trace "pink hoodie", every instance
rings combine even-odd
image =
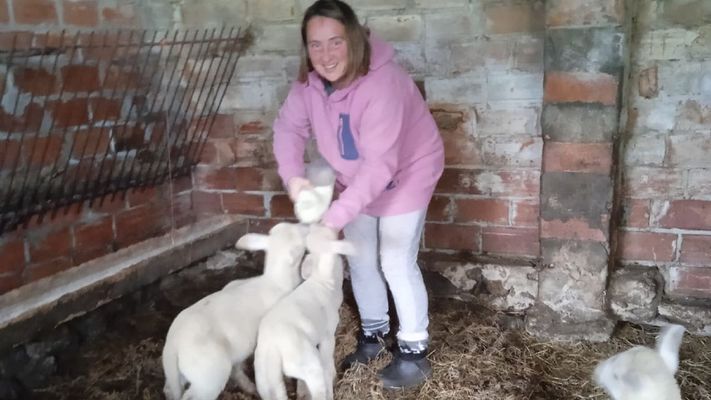
[[[315,136],[319,152],[336,171],[338,184],[346,188],[331,205],[321,221],[325,224],[340,230],[360,213],[375,216],[397,215],[426,208],[445,164],[443,145],[436,125],[427,105],[410,76],[394,60],[394,49],[371,33],[371,63],[369,72],[345,88],[333,91],[329,96],[319,75],[313,70],[305,83],[294,82],[275,122],[273,147],[280,177],[287,183],[291,177],[304,175],[303,155],[310,132]]]

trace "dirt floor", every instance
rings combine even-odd
[[[339,377],[336,387],[336,399],[446,399],[505,400],[534,399],[538,400],[607,399],[605,395],[591,383],[590,373],[598,361],[634,345],[653,345],[656,329],[622,323],[610,342],[602,344],[561,344],[540,342],[518,330],[505,330],[498,322],[501,318],[483,307],[448,299],[431,299],[431,359],[434,367],[433,378],[417,389],[409,391],[386,391],[379,386],[376,372],[389,361],[389,355],[382,355],[373,366],[355,368]],[[82,343],[78,350],[64,356],[59,371],[48,387],[34,392],[32,399],[162,399],[163,376],[160,357],[165,334],[174,316],[182,309],[208,293],[222,287],[235,273],[195,267],[176,275],[156,288],[154,297],[132,311],[112,318],[101,338]],[[685,400],[711,400],[711,338],[693,337],[686,335],[682,346],[680,371],[677,376]],[[352,298],[346,289],[346,301],[343,305],[337,339],[336,359],[340,359],[354,347],[358,324]],[[225,400],[254,398],[228,388],[220,398]]]

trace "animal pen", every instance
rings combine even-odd
[[[351,1],[361,20],[395,47],[397,60],[415,79],[434,116],[445,144],[445,168],[428,211],[419,259],[429,294],[432,378],[414,391],[386,391],[375,376],[391,357],[384,353],[374,364],[339,373],[335,388],[336,399],[607,399],[590,377],[597,362],[636,345],[653,346],[659,326],[671,322],[686,326],[676,378],[685,400],[711,399],[711,158],[711,3],[701,0],[443,0]],[[234,250],[234,242],[246,232],[265,232],[278,222],[295,220],[271,153],[271,125],[299,66],[300,18],[309,2],[290,0],[257,1],[189,0],[114,1],[0,0],[0,399],[161,399],[164,380],[160,357],[167,329],[178,312],[231,281],[260,274],[263,254]],[[354,348],[359,320],[348,280],[335,348],[337,362]],[[228,386],[221,399],[256,399]]]

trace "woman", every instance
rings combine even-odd
[[[303,48],[301,69],[274,123],[274,151],[280,176],[286,184],[291,200],[295,201],[300,190],[312,186],[304,176],[305,143],[311,134],[315,137],[319,153],[336,170],[338,187],[343,190],[323,216],[321,223],[337,231],[343,230],[345,237],[356,246],[359,255],[348,257],[353,291],[358,306],[362,327],[356,350],[345,359],[342,365],[347,368],[357,362],[366,363],[373,359],[383,347],[381,338],[390,330],[387,290],[391,291],[399,320],[398,343],[392,363],[378,374],[386,388],[400,388],[418,385],[431,375],[431,367],[426,357],[429,337],[427,292],[416,260],[427,207],[443,168],[443,145],[435,123],[427,105],[410,76],[394,61],[394,49],[361,26],[353,10],[344,2],[337,0],[319,0],[306,10],[301,27]]]

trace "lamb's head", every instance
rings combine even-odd
[[[242,236],[236,243],[236,248],[255,251],[258,250],[265,250],[267,254],[267,258],[266,263],[268,264],[270,259],[277,260],[292,265],[297,264],[301,259],[305,252],[306,244],[305,239],[308,229],[305,225],[289,223],[280,223],[271,228],[268,235],[253,233],[249,233]]]
[[[683,334],[684,328],[678,325],[670,325],[662,329],[658,338],[656,349],[638,346],[613,356],[601,362],[594,371],[594,379],[614,400],[651,399],[679,399],[679,390],[674,377],[678,364],[678,352]]]

